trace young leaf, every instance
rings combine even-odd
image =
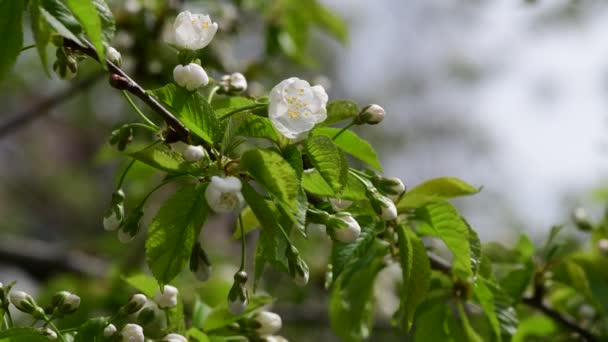
[[[77,20],[63,2],[59,0],[40,0],[40,11],[51,27],[57,31],[60,35],[73,41],[79,44],[82,44],[80,37],[82,33],[82,28]]]
[[[178,87],[174,84],[169,84],[152,92],[164,103],[171,108],[177,117],[193,133],[209,143],[219,142],[223,136],[220,129],[221,125],[216,113],[204,98],[197,92],[190,92],[183,88]]]
[[[297,199],[300,185],[296,173],[289,163],[279,154],[269,150],[254,149],[246,152],[242,155],[240,165],[251,174],[254,179],[259,183],[282,204],[286,205],[290,210],[294,211],[298,210]]]
[[[170,149],[166,145],[160,144],[155,144],[155,145],[147,147],[135,152],[128,152],[127,155],[141,162],[159,170],[165,171],[170,174],[196,174],[200,173],[200,163],[194,163],[186,162],[182,155]]]
[[[211,104],[217,114],[220,118],[226,114],[232,111],[255,104],[256,102],[252,99],[247,98],[245,97],[231,96],[229,97],[218,97],[214,98]]]
[[[193,246],[206,219],[209,209],[204,198],[204,194],[207,184],[185,186],[179,190],[162,206],[150,225],[148,229],[148,236],[146,242],[146,252],[148,264],[154,276],[160,284],[167,284],[180,273],[189,260]]]
[[[323,178],[317,170],[313,169],[304,172],[302,178],[302,185],[305,190],[310,193],[318,196],[338,198],[338,196],[335,192]],[[347,180],[347,184],[343,192],[339,197],[342,199],[358,201],[367,199],[365,186],[362,185],[360,181],[353,176],[349,174]]]
[[[268,296],[250,296],[246,310],[239,316],[234,315],[229,311],[226,303],[220,305],[214,308],[205,319],[203,323],[204,332],[208,332],[225,327],[247,316],[254,311],[265,305],[272,303],[273,299]]]
[[[414,315],[419,304],[423,302],[429,289],[431,272],[429,259],[425,248],[419,237],[404,225],[400,225],[397,229],[399,246],[400,262],[401,264],[403,284],[400,293],[401,299],[399,309],[396,314],[396,318],[401,328],[407,332],[410,330],[414,319]]]
[[[366,163],[378,171],[382,172],[382,168],[375,151],[371,145],[366,141],[358,136],[357,134],[350,130],[346,130],[337,137],[334,141],[336,145],[345,152]],[[340,129],[328,127],[321,127],[312,131],[312,135],[324,135],[333,138],[340,130]]]
[[[123,277],[124,281],[144,294],[152,299],[155,296],[159,289],[157,281],[152,277],[145,274],[141,273],[137,274],[127,277]]]
[[[348,165],[344,155],[329,137],[320,135],[310,137],[306,141],[306,149],[308,156],[315,168],[337,194],[341,194],[347,182],[348,172]]]
[[[337,241],[333,242],[331,257],[332,271],[334,280],[338,279],[342,272],[349,264],[357,262],[360,258],[364,256],[374,243],[376,236],[383,228],[382,226],[377,227],[371,217],[358,217],[357,220],[361,227],[361,232],[359,237],[354,243],[344,243]]]
[[[248,206],[242,210],[240,214],[240,218],[242,219],[243,231],[245,235],[251,231],[261,226],[257,218],[251,209],[252,208]],[[233,239],[239,239],[241,236],[241,232],[240,227],[236,226],[233,235],[232,235]]]
[[[330,102],[327,106],[327,119],[321,124],[324,126],[328,126],[347,119],[353,118],[359,114],[360,110],[359,106],[353,101],[349,100],[338,99]]]
[[[473,290],[475,297],[482,308],[484,313],[488,318],[491,326],[494,332],[496,341],[501,342],[502,340],[502,335],[499,321],[496,314],[494,303],[494,297],[492,292],[486,284],[486,280],[482,278],[478,278],[474,286]]]
[[[3,40],[2,51],[0,54],[0,80],[2,80],[14,64],[21,50],[23,41],[22,14],[25,8],[26,1],[20,0],[0,0],[0,36]]]
[[[431,230],[434,236],[439,237],[447,246],[454,255],[453,270],[456,274],[464,277],[472,276],[471,258],[471,252],[469,240],[469,226],[464,222],[454,206],[444,200],[438,199],[416,210],[415,219],[426,223]]]
[[[67,5],[83,27],[88,39],[96,49],[98,57],[101,63],[105,66],[105,49],[102,37],[102,24],[95,5],[92,0],[66,0]]]
[[[48,65],[47,46],[50,41],[50,37],[51,30],[45,18],[41,16],[39,1],[41,0],[31,0],[30,7],[30,22],[33,35],[44,72],[50,77],[50,73]]]
[[[456,302],[460,320],[461,324],[469,342],[483,342],[483,340],[473,328],[470,323],[467,315],[464,309],[463,303],[459,300]]]
[[[459,179],[450,177],[442,177],[429,180],[417,186],[405,194],[397,204],[398,209],[401,211],[411,208],[419,208],[431,202],[437,198],[450,198],[471,195],[479,192],[479,189]]]

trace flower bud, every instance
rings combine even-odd
[[[130,242],[134,238],[136,234],[131,235],[133,233],[122,228],[118,230],[118,235],[117,233],[118,239],[121,243],[126,243]]]
[[[39,328],[38,331],[39,331],[41,335],[45,336],[48,340],[52,340],[53,341],[57,339],[57,335],[56,332],[47,327],[43,327],[45,328]]]
[[[137,321],[143,325],[146,325],[154,321],[156,316],[156,311],[158,310],[155,306],[151,305],[145,305],[139,312],[137,316]]]
[[[154,300],[161,309],[169,309],[177,306],[178,295],[179,291],[176,287],[169,285],[164,285],[163,290],[157,293]]]
[[[183,65],[178,65],[175,67],[173,72],[174,80],[180,87],[183,87],[190,91],[192,91],[200,87],[208,84],[209,80],[208,76],[204,69],[199,65],[195,63],[191,63],[185,66]]]
[[[398,178],[394,177],[385,177],[375,176],[371,179],[373,184],[377,189],[378,191],[385,195],[390,196],[399,196],[406,190],[405,186],[402,181]]]
[[[271,335],[277,332],[281,329],[282,325],[282,321],[281,317],[277,314],[269,311],[260,311],[253,316],[253,320],[257,323],[258,327],[256,328],[256,332],[261,336]]]
[[[380,123],[384,119],[385,115],[385,110],[380,106],[376,104],[372,104],[363,108],[354,121],[356,125],[360,125],[365,124],[374,125]]]
[[[136,324],[132,324],[130,323],[125,325],[123,329],[121,330],[122,342],[144,342],[145,336],[144,338],[143,328]]]
[[[330,198],[330,204],[331,202],[333,208],[337,211],[341,211],[346,209],[352,205],[354,203],[353,202],[348,200],[342,199],[338,199]]]
[[[397,209],[395,205],[392,200],[380,194],[374,189],[368,191],[368,197],[370,200],[372,206],[378,215],[385,221],[390,221],[396,219],[398,215]]]
[[[299,286],[304,286],[308,283],[309,277],[309,269],[307,265],[304,260],[300,257],[299,252],[293,245],[288,245],[285,254],[288,260],[288,269],[289,273],[294,280],[295,284]]]
[[[109,61],[119,67],[122,65],[122,58],[120,53],[113,47],[109,46],[106,50],[106,56]]]
[[[234,278],[234,282],[229,292],[228,299],[228,309],[233,315],[238,316],[244,313],[247,307],[248,303],[248,293],[245,284],[247,280],[247,273],[243,271],[240,271],[235,274]]]
[[[590,231],[594,228],[590,221],[587,212],[584,208],[580,207],[574,210],[572,214],[572,218],[575,224],[579,230],[584,231]]]
[[[359,224],[353,216],[349,213],[345,212],[341,212],[336,214],[328,223],[328,227],[331,227],[331,233],[336,240],[346,243],[350,243],[356,241],[362,231]]]
[[[107,338],[113,336],[117,331],[117,329],[115,325],[114,324],[110,324],[104,328],[103,332],[103,336]]]
[[[22,291],[11,291],[9,295],[9,299],[12,304],[19,310],[25,313],[33,314],[39,309],[36,303],[32,297],[28,294]]]
[[[200,160],[204,158],[206,154],[205,155],[205,151],[202,146],[198,146],[190,145],[184,150],[183,155],[184,159],[189,162],[195,162]]]
[[[117,74],[111,74],[109,78],[109,82],[112,87],[121,90],[126,90],[132,87],[133,86],[131,82],[125,77],[121,75]]]
[[[205,252],[202,248],[199,242],[197,242],[192,252],[190,260],[190,269],[194,274],[199,281],[205,281],[209,279],[211,272],[211,265],[209,260]]]
[[[136,294],[132,296],[131,297],[127,303],[121,309],[121,311],[128,315],[128,314],[132,314],[137,312],[142,309],[147,302],[147,298],[145,295],[141,294]]]
[[[69,314],[74,312],[78,310],[81,301],[80,297],[67,291],[60,291],[54,295],[51,301],[51,305],[58,313],[63,314]]]
[[[237,94],[246,91],[247,87],[247,81],[244,75],[237,72],[230,75],[223,75],[219,83],[220,89],[220,93],[233,94]]]
[[[162,338],[162,342],[188,342],[188,340],[183,336],[179,334],[173,333],[171,333]]]
[[[604,238],[603,238],[598,241],[598,248],[601,254],[606,256],[607,254],[608,256],[608,239]]]
[[[124,206],[121,204],[115,204],[108,209],[104,215],[103,220],[103,226],[105,230],[109,231],[113,231],[117,230],[120,226],[124,218]]]
[[[268,335],[270,336],[264,336],[261,341],[266,342],[288,342],[288,340],[282,336]]]

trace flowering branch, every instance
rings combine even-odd
[[[581,326],[573,319],[557,311],[549,306],[543,301],[542,294],[536,292],[531,296],[522,297],[522,303],[541,312],[563,326],[583,337],[586,342],[594,342],[599,340],[593,333]],[[428,253],[429,260],[432,268],[444,273],[450,273],[452,267],[447,261],[432,253]]]

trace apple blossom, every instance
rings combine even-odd
[[[199,64],[191,63],[187,65],[177,65],[174,69],[173,73],[174,81],[181,87],[183,87],[190,91],[192,91],[200,87],[208,84],[209,78],[207,74],[203,68]]]
[[[248,85],[245,76],[240,73],[236,72],[229,75],[223,75],[219,83],[220,88],[223,93],[234,94],[244,92],[247,88]]]
[[[232,176],[224,177],[213,176],[205,192],[205,197],[210,208],[217,213],[227,213],[240,208],[244,205],[245,201],[241,192],[242,184],[240,179]]]
[[[180,50],[198,50],[205,47],[210,43],[217,31],[218,27],[217,23],[211,21],[210,17],[208,15],[200,14],[194,14],[189,11],[184,11],[179,13],[174,22],[172,27],[165,31],[165,41]]]
[[[143,294],[134,294],[129,300],[121,309],[123,311],[127,314],[131,314],[136,312],[142,309],[147,302],[148,301],[147,297]]]
[[[270,93],[270,100],[268,112],[270,120],[279,133],[290,139],[300,139],[306,135],[316,124],[324,121],[327,117],[326,104],[327,106],[328,96],[323,87],[318,85],[312,87],[307,81],[292,77],[281,82],[274,87]]]
[[[43,327],[38,329],[41,335],[45,336],[47,339],[53,341],[57,339],[57,333],[51,329],[47,327]]]
[[[161,309],[166,309],[175,307],[177,304],[177,299],[179,291],[176,287],[169,285],[164,285],[163,290],[158,292],[155,297],[155,301]]]

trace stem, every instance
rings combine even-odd
[[[155,133],[157,133],[159,129],[158,126],[151,126],[148,124],[136,122],[135,123],[131,123],[126,126],[133,127],[140,127],[151,131]]]
[[[149,119],[137,106],[130,97],[127,92],[127,91],[123,90],[121,92],[129,104],[144,121],[150,126],[156,128],[157,131],[159,128],[156,124]]]
[[[44,319],[47,324],[55,331],[62,342],[66,342],[61,332],[48,317],[45,316]]]
[[[136,159],[132,159],[131,162],[130,162],[122,173],[119,180],[117,187],[117,190],[121,189],[122,185],[127,174],[130,169],[136,161]]]
[[[245,106],[234,110],[227,113],[219,119],[222,120],[224,120],[237,113],[245,111],[252,109],[260,108],[265,107],[268,105],[266,104],[253,104],[251,105]]]
[[[216,87],[213,87],[208,96],[208,103],[211,104],[212,100],[216,93],[220,88],[219,86],[214,86]]]
[[[371,187],[370,186],[370,181],[364,178],[358,171],[351,169],[349,169],[349,173],[355,177],[358,180],[367,188]],[[366,175],[365,177],[367,177]]]
[[[335,140],[344,132],[350,128],[355,125],[354,121],[351,121],[348,125],[342,128],[332,139]]]
[[[5,312],[5,317],[7,321],[7,325],[9,328],[13,328],[14,326],[14,322],[12,316],[10,312],[11,311],[7,309]]]
[[[240,228],[241,236],[241,263],[239,271],[243,271],[245,267],[245,259],[246,247],[244,229],[242,220],[242,216],[243,215],[239,214],[239,220],[238,218]]]
[[[28,45],[21,48],[20,52],[22,52],[35,47],[37,46],[34,44],[30,44],[32,45]]]

